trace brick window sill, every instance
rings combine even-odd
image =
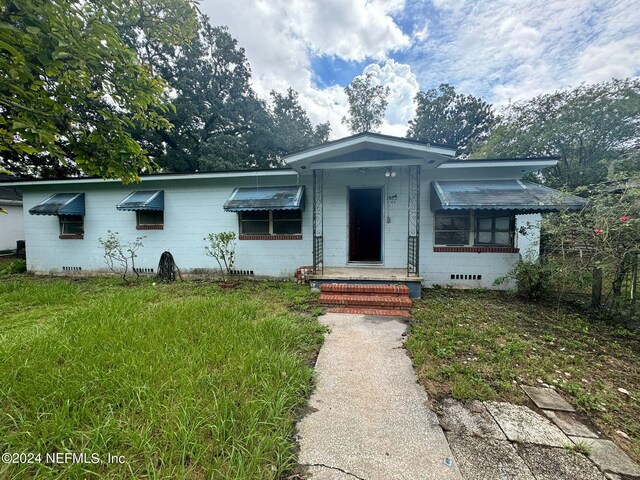
[[[471,253],[519,253],[519,248],[511,247],[501,247],[479,246],[462,246],[458,247],[448,246],[437,246],[433,248],[434,253],[435,252],[458,253],[462,252]]]
[[[137,225],[136,228],[138,230],[162,230],[164,229],[164,225],[158,224],[159,225],[154,225],[148,224],[150,225]]]
[[[63,235],[59,235],[59,239],[65,240],[70,239],[83,239],[85,235],[81,234],[61,234]]]
[[[240,235],[238,240],[302,240],[302,234],[294,234],[292,235]]]

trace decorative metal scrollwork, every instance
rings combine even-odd
[[[418,276],[419,272],[419,248],[420,206],[420,165],[409,166],[408,213],[408,235],[407,258],[407,272],[408,276]]]
[[[314,170],[313,173],[313,269],[314,273],[322,273],[323,269],[323,170]]]

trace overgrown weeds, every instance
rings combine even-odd
[[[212,282],[195,282],[155,285],[144,279],[125,288],[116,278],[55,279],[48,277],[11,277],[0,283],[0,452],[80,453],[124,456],[125,464],[83,463],[0,465],[0,478],[280,478],[295,464],[294,426],[312,386],[312,362],[321,346],[323,329],[308,311],[313,297],[306,288],[287,283],[250,282],[225,292]]]
[[[562,305],[540,301],[533,303],[507,292],[434,290],[424,292],[422,299],[415,304],[414,319],[406,345],[413,359],[419,378],[431,396],[450,395],[461,400],[498,400],[522,403],[528,401],[519,386],[547,384],[554,387],[636,459],[640,460],[640,362],[640,336],[620,324],[594,319]],[[617,434],[616,429],[625,432],[631,440]],[[629,391],[629,396],[620,392],[619,388]]]

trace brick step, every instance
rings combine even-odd
[[[348,284],[328,283],[320,285],[320,291],[323,293],[334,293],[338,294],[351,293],[362,295],[374,295],[397,296],[409,296],[409,287],[405,285],[381,284]]]
[[[328,313],[341,313],[350,314],[371,315],[384,316],[405,317],[409,317],[412,315],[406,310],[392,310],[384,309],[368,308],[346,307],[337,307],[333,308],[330,308],[325,311]]]
[[[319,300],[320,304],[324,306],[339,306],[362,307],[369,307],[379,309],[410,309],[412,306],[412,300],[408,297],[377,295],[343,294],[335,294],[321,293]]]

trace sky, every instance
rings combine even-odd
[[[245,51],[252,70],[253,85],[258,95],[268,100],[270,90],[282,92],[291,87],[299,92],[299,99],[314,124],[330,120],[333,140],[350,133],[341,121],[348,109],[344,88],[357,76],[371,71],[376,82],[390,86],[389,104],[380,132],[404,137],[415,110],[413,99],[416,93],[448,82],[460,93],[476,95],[500,108],[512,102],[568,87],[640,75],[640,5],[637,0],[257,0],[201,0],[200,10],[210,16],[213,25],[226,25]]]

